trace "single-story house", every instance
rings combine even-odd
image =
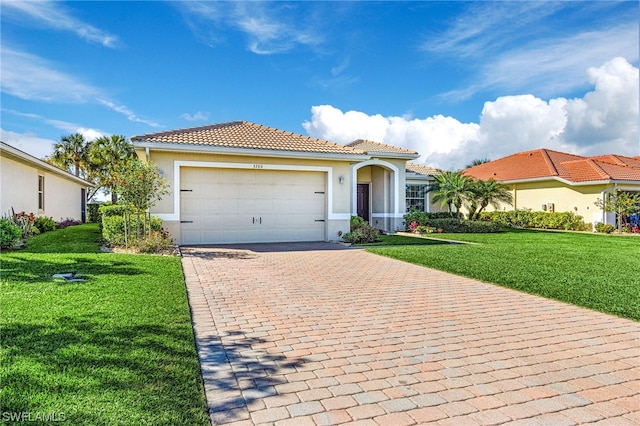
[[[45,162],[3,142],[0,142],[0,208],[3,216],[10,214],[12,209],[17,213],[22,211],[38,215],[51,217],[55,220],[70,218],[84,222],[86,218],[86,201],[87,189],[94,185],[84,180]]]
[[[170,193],[152,208],[152,213],[164,219],[164,225],[180,244],[195,244],[292,241],[327,241],[338,240],[349,231],[351,215],[359,215],[381,230],[391,232],[404,228],[403,217],[406,211],[407,162],[418,157],[418,152],[370,141],[357,140],[346,146],[244,121],[225,123],[136,136],[131,138],[139,158],[156,164],[170,186]],[[410,171],[409,176],[423,185],[431,177]]]
[[[572,212],[583,217],[585,222],[615,224],[615,214],[605,212],[595,204],[598,199],[603,200],[608,192],[619,191],[640,192],[640,156],[632,157],[612,154],[587,157],[546,149],[539,149],[518,153],[466,169],[464,173],[469,176],[484,180],[493,179],[506,185],[511,189],[514,200],[513,206],[501,206],[499,210],[530,209],[534,211],[549,211]]]

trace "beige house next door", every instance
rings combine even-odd
[[[181,169],[180,202],[181,206],[180,219],[181,244],[203,244],[265,242],[326,241],[326,174],[322,172],[277,170],[185,167]]]

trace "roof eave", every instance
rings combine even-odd
[[[372,157],[383,158],[389,158],[398,159],[411,160],[416,159],[420,157],[420,155],[416,153],[399,153],[387,152],[367,151],[367,154]]]
[[[3,142],[1,146],[2,147],[1,151],[6,158],[13,159],[23,162],[48,171],[64,178],[75,182],[87,187],[95,187],[95,185],[83,179],[65,171],[20,150]],[[8,156],[4,153],[10,154]]]
[[[549,176],[547,177],[543,177],[527,179],[519,179],[499,181],[501,183],[506,185],[522,183],[531,183],[554,180],[566,184],[570,186],[580,186],[599,185],[615,183],[618,184],[629,184],[640,185],[640,181],[632,180],[626,180],[606,179],[596,180],[582,181],[576,182],[565,179],[555,176]]]
[[[368,160],[372,156],[364,154],[330,153],[319,152],[297,151],[274,150],[243,148],[198,145],[158,142],[133,142],[134,148],[147,148],[159,151],[176,152],[183,152],[209,154],[221,154],[247,156],[272,157],[298,158],[303,159],[320,159],[346,161],[357,161]]]

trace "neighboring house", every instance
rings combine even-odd
[[[87,188],[92,187],[90,183],[7,144],[0,142],[0,206],[2,215],[10,214],[12,208],[16,213],[22,211],[38,215],[51,217],[55,220],[70,218],[84,222],[86,215],[86,202]]]
[[[359,214],[376,227],[391,232],[404,228],[403,217],[406,211],[406,161],[419,157],[417,152],[369,141],[359,140],[346,146],[243,121],[226,123],[131,137],[139,157],[157,164],[170,186],[170,193],[153,207],[152,212],[164,220],[164,225],[180,244],[338,240],[349,231],[351,216]]]
[[[545,149],[530,151],[517,153],[500,159],[469,168],[464,171],[466,175],[485,180],[492,179],[509,186],[514,198],[514,206],[502,206],[500,210],[530,209],[536,211],[548,211],[573,212],[583,217],[585,222],[615,224],[615,214],[606,213],[595,205],[595,201],[604,199],[607,193],[620,190],[640,193],[640,156],[632,157],[611,154],[590,157],[586,157]]]

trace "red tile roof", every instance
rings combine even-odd
[[[348,147],[334,143],[244,121],[236,121],[199,127],[174,130],[131,137],[132,142],[137,143],[175,144],[196,145],[211,147],[240,148],[245,149],[287,151],[336,154],[365,155],[364,150]]]
[[[591,157],[586,157],[545,149],[538,149],[514,154],[500,159],[469,168],[464,171],[466,175],[482,179],[494,179],[498,181],[504,181],[527,180],[541,178],[559,178],[575,183],[593,181],[624,180],[640,181],[640,157],[629,157],[611,154]]]

